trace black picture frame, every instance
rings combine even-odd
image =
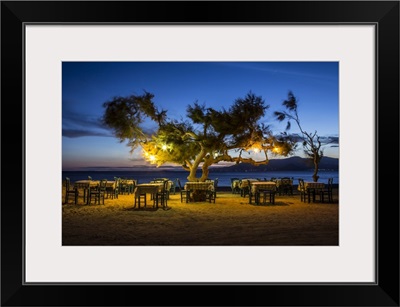
[[[153,1],[1,1],[1,149],[1,306],[239,306],[399,306],[399,120],[399,1],[192,1],[183,2]],[[23,281],[23,240],[24,218],[23,214],[25,182],[24,177],[24,69],[24,24],[29,22],[42,23],[165,23],[184,24],[223,23],[227,24],[248,23],[311,24],[376,24],[376,86],[376,145],[376,243],[376,283],[360,284],[347,283],[331,284],[284,284],[241,283],[223,284],[216,283],[196,284],[151,284],[147,285],[113,284],[54,284],[26,285]]]

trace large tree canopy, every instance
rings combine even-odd
[[[250,92],[243,98],[237,98],[229,109],[216,110],[197,103],[188,106],[186,110],[186,120],[174,120],[167,118],[167,110],[159,110],[153,102],[154,95],[146,92],[141,96],[116,97],[103,104],[105,110],[103,118],[103,123],[113,130],[115,136],[122,142],[127,140],[133,152],[139,145],[143,149],[145,159],[151,163],[159,166],[168,162],[180,165],[189,172],[188,180],[193,181],[198,180],[202,181],[206,180],[209,174],[209,166],[222,161],[241,163],[250,163],[254,165],[266,164],[269,162],[268,153],[286,156],[293,152],[295,144],[286,133],[274,136],[269,126],[262,122],[269,107],[262,98]],[[158,128],[155,132],[146,131],[144,123],[147,118],[157,124]],[[257,161],[249,155],[249,151],[260,152],[264,154],[263,159]],[[201,178],[196,178],[196,172],[199,167],[203,168]]]

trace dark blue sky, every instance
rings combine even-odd
[[[127,146],[113,137],[110,131],[100,126],[99,119],[104,111],[102,104],[116,96],[125,96],[133,94],[142,94],[144,90],[155,94],[154,102],[161,108],[168,110],[168,117],[179,119],[185,116],[186,106],[196,101],[216,109],[227,108],[239,97],[244,97],[249,91],[261,96],[270,107],[264,120],[277,132],[283,131],[286,124],[277,122],[272,116],[274,111],[283,110],[281,103],[287,98],[287,94],[290,89],[299,100],[299,113],[303,129],[307,131],[317,131],[320,136],[338,137],[339,129],[339,91],[338,86],[339,62],[333,62],[63,62],[62,67],[62,123],[63,135],[62,142],[63,166],[64,170],[86,167],[126,167],[143,164],[140,149],[131,155]],[[325,150],[325,156],[338,157],[338,147],[329,145]],[[291,132],[298,132],[297,127],[292,124]]]

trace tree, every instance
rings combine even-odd
[[[237,98],[229,109],[216,110],[197,103],[188,106],[186,110],[186,120],[174,120],[168,119],[166,110],[159,110],[153,102],[154,95],[146,92],[142,95],[133,95],[126,97],[116,97],[102,105],[105,109],[102,120],[105,125],[113,130],[115,136],[122,142],[127,140],[132,152],[139,146],[144,150],[144,158],[152,164],[160,166],[168,162],[180,165],[189,172],[188,181],[205,181],[209,174],[209,167],[222,161],[238,163],[250,163],[254,165],[268,164],[269,160],[268,154],[287,156],[293,152],[295,144],[285,133],[278,136],[274,136],[268,126],[261,122],[266,112],[269,107],[260,96],[249,93],[243,98]],[[147,118],[156,123],[158,127],[156,131],[146,131],[144,123]],[[261,160],[256,160],[249,156],[251,150],[257,152],[263,152],[265,157]],[[201,177],[196,179],[196,172],[200,166],[202,170]]]
[[[323,145],[321,138],[317,133],[317,131],[311,132],[304,131],[301,125],[300,120],[298,113],[298,101],[294,95],[291,91],[289,91],[287,100],[283,100],[282,104],[286,109],[286,111],[275,111],[274,114],[278,121],[282,122],[286,119],[288,120],[286,128],[287,132],[291,127],[291,120],[293,120],[297,125],[301,133],[301,139],[305,155],[310,158],[313,162],[314,166],[314,172],[312,177],[314,182],[317,182],[319,178],[318,174],[319,168],[319,164],[323,156],[323,151],[321,148]]]

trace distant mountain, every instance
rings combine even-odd
[[[309,159],[298,157],[289,157],[291,158],[279,159],[271,159],[267,165],[262,165],[256,166],[246,163],[242,163],[227,167],[218,168],[218,172],[244,172],[242,171],[254,172],[261,171],[259,172],[272,171],[300,171],[313,170],[314,166],[311,160]],[[339,169],[339,159],[327,157],[323,157],[321,161],[319,166],[319,170],[335,170],[335,171]],[[215,167],[213,171],[216,171]]]

